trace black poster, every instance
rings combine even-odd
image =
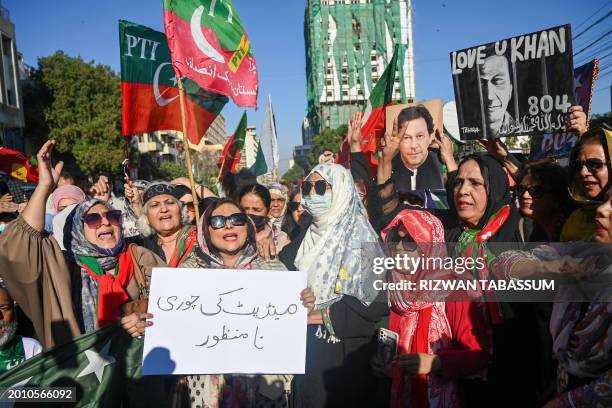
[[[568,108],[575,104],[571,31],[570,24],[544,30],[450,53],[450,56],[461,140],[488,139],[513,135],[541,134],[558,132],[563,126]]]

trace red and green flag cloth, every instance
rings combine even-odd
[[[203,88],[213,92],[229,96],[238,106],[249,107],[257,107],[258,83],[258,74],[256,61],[251,48],[251,44],[242,21],[232,0],[164,0],[164,20],[165,30],[172,57],[172,64],[176,72],[183,77],[190,78]]]
[[[181,118],[179,95],[177,80],[171,64],[170,53],[164,33],[134,23],[120,20],[119,25],[121,64],[122,99],[122,132],[124,136],[161,130],[183,130]],[[190,79],[182,78],[185,94],[187,131],[189,140],[197,145],[212,123],[228,101],[227,97],[203,89]]]
[[[22,152],[14,150],[4,147],[0,147],[0,172],[6,173],[8,175],[23,182],[38,183],[39,176],[38,171],[38,167]]]
[[[228,173],[236,173],[241,159],[241,151],[243,150],[246,136],[247,120],[246,110],[242,116],[240,121],[233,135],[229,138],[217,163],[220,169],[219,180],[222,180]]]
[[[362,152],[367,156],[372,174],[375,174],[375,170],[378,163],[378,150],[379,140],[384,137],[386,118],[386,107],[392,103],[392,99],[395,79],[397,68],[399,47],[397,44],[394,49],[394,53],[389,63],[371,93],[365,108],[362,120],[361,133],[361,144]],[[341,164],[347,167],[350,160],[350,151],[347,140],[344,140],[341,150],[337,155],[336,162]]]
[[[5,389],[20,387],[76,387],[76,407],[114,407],[121,406],[128,396],[131,384],[140,378],[144,340],[132,338],[116,323],[76,338],[71,342],[57,346],[27,360],[16,367],[0,375],[0,388]]]

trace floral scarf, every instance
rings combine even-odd
[[[332,206],[321,216],[315,217],[307,231],[296,256],[295,264],[299,269],[307,272],[308,284],[315,294],[317,307],[326,306],[338,301],[345,295],[350,295],[359,299],[364,305],[369,306],[379,293],[374,289],[373,280],[378,277],[372,273],[373,259],[384,255],[376,233],[368,221],[365,208],[359,196],[350,172],[342,166],[335,164],[321,164],[314,167],[310,174],[317,172],[332,186]]]

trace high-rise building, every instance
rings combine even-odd
[[[0,52],[1,56],[0,63],[0,145],[22,151],[26,150],[26,144],[23,137],[24,117],[20,84],[20,79],[27,79],[19,77],[19,64],[15,38],[15,25],[11,22],[8,10],[0,5]]]
[[[400,67],[396,76],[393,99],[399,102],[412,102],[415,98],[415,85],[412,25],[412,0],[308,0],[305,15],[304,29],[305,41],[308,108],[308,123],[303,123],[312,128],[303,130],[304,138],[325,128],[335,128],[347,123],[353,114],[364,107],[374,86],[392,57],[395,44],[399,44],[399,55]],[[303,140],[304,145],[311,144]]]

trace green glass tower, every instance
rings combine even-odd
[[[347,123],[353,113],[363,108],[373,88],[392,56],[394,45],[400,44],[400,68],[396,76],[393,99],[398,102],[412,102],[415,98],[415,85],[412,31],[412,0],[307,0],[304,25],[306,60],[308,114],[303,123],[303,145],[311,145],[313,136],[325,128],[335,128]]]

